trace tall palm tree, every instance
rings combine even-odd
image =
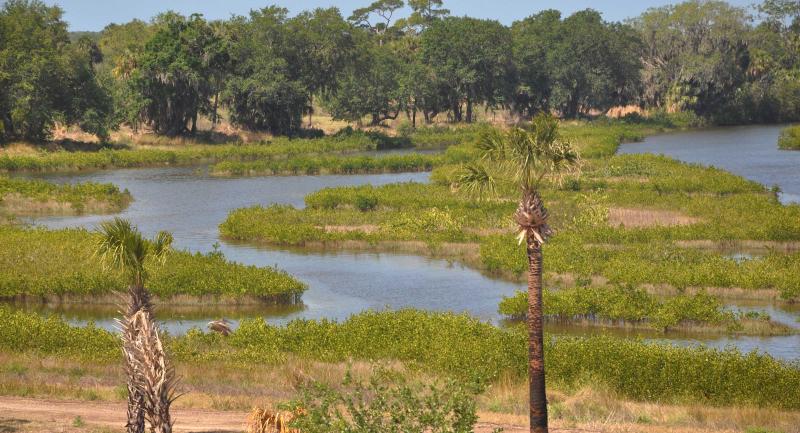
[[[144,433],[145,415],[150,419],[152,429],[167,433],[171,428],[168,413],[169,404],[173,396],[172,392],[175,382],[175,376],[165,357],[154,319],[150,295],[145,286],[147,275],[145,263],[150,260],[162,263],[171,247],[172,237],[168,232],[161,232],[151,241],[144,238],[141,234],[129,221],[119,218],[104,222],[99,227],[95,252],[105,266],[122,271],[128,279],[127,306],[123,319],[119,321],[123,340],[123,347],[126,363],[125,367],[128,378],[128,420],[126,426],[128,433]],[[167,390],[155,390],[148,386],[156,377],[162,378]],[[166,401],[155,393],[164,393],[170,397]],[[169,425],[163,427],[165,416]],[[166,403],[166,416],[162,414]]]
[[[548,223],[548,214],[540,194],[541,183],[578,169],[578,155],[569,143],[559,136],[557,119],[549,115],[542,114],[534,118],[530,129],[514,127],[507,131],[493,129],[482,132],[478,145],[481,155],[478,162],[465,166],[457,181],[459,187],[468,192],[482,195],[495,193],[497,185],[501,183],[510,184],[518,188],[521,195],[519,203],[513,218],[519,229],[518,240],[521,245],[525,241],[529,267],[528,278],[528,298],[529,302],[527,320],[529,339],[530,432],[535,433],[548,432],[543,339],[542,280],[543,271],[542,246],[552,233]]]

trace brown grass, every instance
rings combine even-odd
[[[624,208],[610,208],[608,220],[609,224],[613,226],[620,226],[630,228],[661,226],[678,226],[695,224],[703,221],[698,218],[689,216],[673,211]]]
[[[640,107],[636,105],[628,105],[626,106],[617,106],[613,107],[606,112],[605,115],[610,118],[620,118],[630,114],[635,114],[646,115],[646,111]]]
[[[344,233],[361,232],[369,234],[374,233],[379,230],[379,226],[373,225],[347,226],[325,225],[327,226],[321,227],[327,233]]]
[[[555,431],[578,429],[583,431],[655,433],[659,432],[741,432],[753,427],[789,433],[800,433],[800,413],[750,407],[711,407],[701,404],[641,403],[618,398],[612,392],[590,385],[574,390],[561,388],[557,383],[551,383],[549,390],[551,421]],[[218,363],[177,364],[178,372],[184,379],[180,390],[188,393],[175,403],[174,408],[228,411],[248,411],[255,407],[270,408],[297,396],[299,384],[312,379],[338,388],[348,369],[358,381],[368,378],[375,369],[372,365],[360,362],[331,364],[291,358],[277,365],[262,365]],[[124,383],[124,373],[119,365],[91,364],[43,356],[0,353],[0,395],[92,401],[123,402],[125,397],[119,384]],[[511,375],[505,375],[485,391],[478,399],[480,422],[477,431],[490,433],[493,425],[502,426],[508,431],[525,431],[527,420],[527,385],[525,381]],[[399,363],[390,363],[385,366],[397,370],[413,381],[429,382],[433,378],[416,370],[407,370]]]

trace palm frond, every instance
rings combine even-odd
[[[476,147],[480,151],[482,159],[494,161],[504,160],[506,157],[506,142],[502,132],[495,128],[487,127],[479,131]]]
[[[173,242],[173,237],[171,233],[164,231],[160,231],[152,242],[152,249],[151,254],[154,260],[162,264],[163,264],[166,258],[167,254],[171,251],[171,247]]]
[[[136,272],[142,269],[144,258],[148,249],[145,241],[129,221],[121,218],[116,218],[101,223],[97,231],[98,235],[95,247],[95,255],[100,258],[104,266],[130,272]]]
[[[127,219],[115,218],[111,220],[102,222],[96,231],[97,235],[95,243],[94,255],[100,259],[104,267],[111,268],[126,272],[135,277],[143,276],[145,261],[149,257],[162,264],[171,248],[173,238],[169,232],[160,232],[153,241],[148,241],[141,234]]]
[[[490,173],[485,165],[473,163],[462,166],[461,172],[458,174],[456,182],[459,189],[467,193],[478,197],[479,198],[484,198],[495,193],[496,187],[496,183],[495,179]]]

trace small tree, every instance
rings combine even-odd
[[[118,321],[121,329],[128,382],[128,420],[126,426],[128,433],[143,433],[145,416],[150,422],[152,430],[158,433],[171,433],[170,404],[175,399],[174,391],[176,379],[173,369],[166,358],[155,321],[149,292],[145,289],[146,271],[146,262],[150,260],[162,263],[171,248],[172,236],[166,232],[161,232],[150,242],[128,221],[120,218],[102,223],[98,231],[98,238],[95,250],[104,266],[122,271],[128,279],[127,306],[124,317]]]
[[[519,189],[521,197],[513,218],[519,229],[518,239],[520,244],[525,242],[529,265],[528,282],[528,307],[527,320],[529,335],[530,432],[535,433],[548,432],[544,358],[542,292],[542,277],[543,273],[542,246],[552,233],[548,220],[548,214],[540,193],[542,182],[562,175],[578,167],[578,155],[569,143],[561,139],[558,132],[558,121],[550,115],[541,114],[535,117],[530,130],[514,127],[507,131],[487,130],[481,135],[478,145],[482,156],[478,163],[466,166],[458,181],[459,186],[468,192],[481,194],[494,193],[498,182],[509,183]]]

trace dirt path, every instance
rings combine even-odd
[[[126,407],[121,404],[102,402],[96,402],[0,397],[0,433],[67,432],[93,431],[99,428],[107,428],[111,431],[121,430],[125,422]],[[175,420],[174,431],[178,432],[215,433],[243,431],[247,413],[239,412],[225,412],[187,409],[175,409],[172,414]]]
[[[125,421],[125,406],[117,403],[76,401],[6,397],[0,397],[0,433],[41,433],[122,432]],[[245,431],[246,412],[213,411],[188,409],[173,409],[172,414],[175,421],[174,432],[210,433],[229,433]],[[516,426],[485,424],[479,424],[476,429],[476,433],[489,433],[498,427],[502,427],[506,433],[524,433],[527,429]]]

